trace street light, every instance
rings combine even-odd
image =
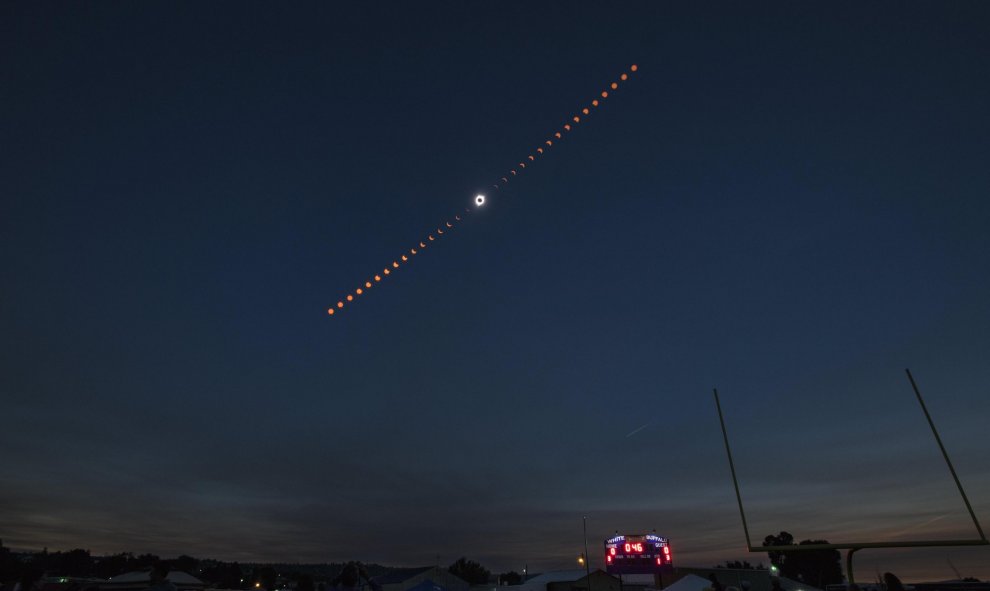
[[[579,565],[584,565],[585,563],[585,558],[583,553],[581,554],[580,554],[577,560]]]

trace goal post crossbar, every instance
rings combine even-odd
[[[906,369],[906,373],[915,394],[967,509],[971,517],[979,537],[973,539],[947,540],[861,542],[816,544],[799,544],[764,546],[754,546],[751,540],[731,451],[717,389],[713,391],[734,487],[747,545],[749,552],[784,552],[847,549],[847,577],[849,585],[853,585],[852,554],[858,550],[868,548],[898,548],[990,545],[957,475],[910,370]]]

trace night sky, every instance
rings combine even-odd
[[[990,527],[990,73],[990,4],[977,2],[881,3],[392,3],[7,3],[0,10],[0,539],[14,548],[149,552],[246,561],[365,561],[396,565],[449,564],[463,554],[495,570],[574,568],[586,515],[593,556],[610,533],[656,531],[671,538],[678,564],[705,567],[736,558],[766,563],[766,555],[747,553],[711,391],[720,392],[754,539],[786,529],[798,540],[871,541],[977,537],[903,371],[912,369],[978,516]],[[640,70],[551,152],[441,242],[332,319],[325,310],[411,246],[537,147],[633,63]],[[964,575],[990,579],[990,549],[862,550],[855,569],[869,579],[888,569],[909,580],[954,578],[947,557]]]

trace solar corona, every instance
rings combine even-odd
[[[547,155],[549,151],[581,124],[586,123],[600,108],[611,95],[607,90],[603,90],[597,98],[577,108],[574,114],[565,118],[566,122],[556,129],[533,149],[528,151],[515,166],[499,177],[490,187],[498,192]],[[335,305],[329,306],[326,313],[330,316],[335,316],[343,311],[346,306],[357,302],[355,296],[370,292],[373,286],[377,287],[394,272],[403,268],[412,260],[404,254],[401,257],[402,265],[395,259],[381,271],[385,275],[373,275],[374,284],[370,278],[357,281],[358,288],[338,297]],[[488,201],[486,195],[479,193],[473,199],[474,209],[465,208],[460,212],[443,220],[433,233],[427,234],[426,239],[412,242],[420,248],[409,249],[408,254],[415,255],[424,252],[436,242],[466,220],[468,215],[486,205]],[[639,70],[636,64],[630,66],[626,72],[622,72],[617,80],[606,84],[607,88],[615,92],[620,88],[620,81],[625,84],[630,78],[631,74]]]

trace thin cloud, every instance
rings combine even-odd
[[[624,437],[628,438],[631,437],[637,433],[641,431],[652,424],[652,422],[649,422],[635,429],[629,433]]]

